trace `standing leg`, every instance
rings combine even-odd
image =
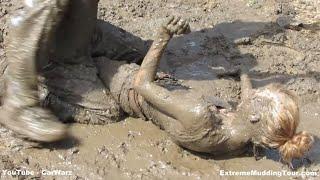
[[[119,121],[123,118],[123,113],[120,108],[111,95],[109,91],[105,87],[97,75],[98,71],[91,57],[90,48],[90,44],[97,21],[96,14],[97,16],[98,0],[71,0],[68,10],[57,28],[56,35],[50,55],[51,62],[43,71],[45,88],[46,87],[49,93],[44,102],[45,105],[50,108],[61,121],[68,122],[76,122],[88,124],[105,124]]]
[[[12,27],[9,36],[7,51],[7,56],[9,64],[8,68],[7,85],[7,91],[4,100],[4,105],[2,109],[0,122],[10,129],[24,137],[34,140],[47,142],[59,140],[65,136],[66,132],[66,126],[60,123],[54,115],[49,111],[40,107],[38,94],[37,65],[42,64],[47,60],[49,53],[49,47],[54,35],[56,28],[69,4],[69,0],[44,0],[40,1],[32,0],[26,2],[26,8],[16,16],[11,19]]]
[[[68,8],[65,12],[64,16],[61,22],[57,28],[54,39],[52,49],[54,50],[50,54],[50,60],[71,64],[79,64],[85,61],[89,60],[81,57],[90,56],[89,51],[90,45],[97,21],[98,0],[69,0],[70,2]],[[79,61],[84,60],[81,62]]]

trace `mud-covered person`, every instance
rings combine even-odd
[[[9,33],[6,43],[7,60],[9,64],[6,76],[6,83],[7,89],[3,99],[0,117],[0,122],[20,136],[32,140],[43,142],[51,142],[64,138],[67,133],[67,126],[61,122],[75,121],[81,123],[104,124],[121,120],[124,113],[98,76],[97,70],[91,56],[92,42],[97,40],[96,35],[98,31],[97,19],[98,0],[22,0],[23,8],[11,16]],[[126,59],[143,58],[140,53],[114,37],[108,34],[108,46],[105,50],[110,50],[120,58]],[[48,109],[42,108],[40,104],[45,105]]]
[[[299,110],[296,98],[291,92],[284,89],[279,85],[272,84],[262,88],[254,89],[246,72],[241,74],[241,102],[236,109],[230,111],[226,102],[222,103],[218,98],[213,99],[207,99],[205,95],[199,99],[190,91],[171,91],[155,82],[156,73],[160,60],[165,49],[172,36],[186,33],[190,30],[187,22],[179,18],[172,18],[159,29],[158,33],[152,45],[142,63],[140,67],[134,64],[123,64],[111,60],[101,59],[97,60],[101,78],[110,89],[112,93],[120,104],[129,114],[139,116],[151,120],[162,129],[166,131],[178,145],[197,152],[209,153],[214,155],[229,154],[236,155],[242,153],[247,145],[252,144],[256,147],[279,149],[283,162],[291,164],[292,159],[303,157],[311,147],[314,141],[313,136],[304,131],[296,133],[299,122]]]
[[[241,74],[242,84],[242,102],[234,111],[228,111],[223,108],[220,100],[216,102],[203,98],[197,99],[190,93],[186,92],[182,93],[167,90],[154,82],[155,74],[162,54],[173,35],[186,33],[189,28],[188,23],[178,18],[172,18],[158,30],[158,34],[141,66],[114,61],[106,58],[99,58],[95,60],[101,78],[115,100],[125,112],[133,116],[139,116],[150,120],[167,132],[177,144],[194,151],[215,154],[238,154],[250,143],[259,146],[270,148],[278,148],[285,162],[289,162],[294,158],[300,158],[309,150],[313,142],[313,137],[305,132],[296,133],[299,120],[299,109],[293,94],[277,86],[270,86],[255,90],[251,88],[251,84],[246,74]],[[45,55],[48,50],[50,35],[55,36],[56,21],[51,21],[38,19],[39,24],[31,23],[34,29],[39,31],[35,38],[28,36],[21,29],[22,25],[18,23],[16,42],[19,42],[20,34],[26,41],[35,43],[25,46],[33,51],[23,52],[24,48],[13,43],[9,52],[22,51],[25,59],[9,54],[11,66],[9,76],[8,91],[4,109],[6,113],[15,112],[18,120],[29,123],[26,127],[33,130],[36,135],[26,133],[27,136],[40,140],[53,140],[56,134],[62,135],[61,126],[49,112],[39,108],[39,101],[37,96],[35,62],[40,59],[39,55]],[[68,6],[59,1],[42,1],[55,11],[58,4],[61,9],[66,9],[61,5]],[[77,61],[89,58],[84,51],[84,55],[70,58]],[[60,15],[51,13],[45,18],[59,19]],[[79,45],[87,46],[89,39],[80,40]],[[60,54],[63,60],[69,52],[62,49]],[[76,34],[86,30],[73,28],[71,32]],[[57,76],[55,83],[69,78]],[[4,120],[4,124],[21,133],[20,129],[16,129]],[[33,128],[33,124],[38,125],[39,121],[41,129]],[[25,29],[30,29],[28,21],[24,21],[26,25]],[[52,91],[58,90],[62,87],[53,86]],[[46,133],[50,134],[44,138],[37,138]],[[46,34],[45,39],[40,36],[42,31]],[[83,72],[75,71],[74,77]],[[78,114],[79,119],[87,114]],[[33,17],[39,15],[40,5],[37,14],[33,14]],[[9,90],[14,88],[18,93]],[[55,125],[49,127],[49,122]],[[30,114],[23,114],[24,110]],[[67,98],[66,94],[60,97]],[[49,22],[49,24],[41,24],[41,23]],[[71,48],[72,52],[78,52]],[[15,125],[13,119],[11,124]],[[56,129],[61,130],[54,133]],[[78,5],[78,9],[83,8]],[[67,28],[68,24],[63,24]],[[65,63],[61,68],[67,65]],[[63,87],[66,89],[72,87]]]

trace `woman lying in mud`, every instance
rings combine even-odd
[[[295,133],[299,122],[299,109],[295,96],[278,86],[272,85],[259,89],[253,89],[248,76],[244,72],[241,76],[242,90],[241,101],[236,110],[230,110],[222,106],[220,100],[216,102],[204,98],[195,98],[191,93],[179,91],[170,91],[154,82],[156,73],[162,54],[173,35],[185,34],[190,30],[187,22],[178,18],[172,18],[158,30],[158,34],[154,41],[141,66],[120,61],[115,61],[105,57],[92,59],[87,50],[94,26],[97,1],[56,1],[48,0],[35,4],[30,4],[25,19],[14,21],[7,52],[7,56],[9,60],[8,87],[2,110],[1,123],[18,133],[33,140],[49,142],[60,139],[65,136],[66,130],[64,125],[58,122],[58,118],[65,121],[71,118],[79,122],[85,119],[92,123],[106,117],[105,112],[110,114],[109,118],[123,110],[129,115],[148,119],[168,133],[177,144],[192,151],[208,153],[216,155],[225,154],[240,154],[250,142],[256,146],[279,149],[284,161],[290,163],[293,158],[302,158],[313,144],[313,137],[304,131]],[[37,94],[37,76],[42,73],[45,78],[45,84],[48,88],[49,93],[46,97],[45,104],[53,111],[57,118],[48,110],[40,108],[40,100]],[[87,16],[86,21],[72,21],[72,18]],[[47,64],[43,62],[47,57],[56,58],[52,62]],[[101,82],[95,78],[97,73],[107,89],[100,86]],[[52,56],[52,45],[61,43],[61,47],[57,46]],[[122,108],[109,108],[114,106],[114,102]],[[61,29],[69,36],[59,34]],[[41,67],[40,73],[36,69],[36,64]],[[98,69],[96,73],[93,61]],[[102,93],[110,89],[110,93]]]
[[[296,98],[292,93],[282,88],[278,85],[270,85],[266,87],[258,89],[253,89],[247,74],[243,73],[241,76],[241,101],[236,110],[229,110],[221,106],[220,99],[216,103],[203,97],[198,99],[193,97],[192,93],[170,91],[154,82],[160,59],[169,41],[174,34],[182,34],[188,31],[188,23],[178,18],[171,18],[164,26],[159,29],[158,34],[142,63],[141,67],[131,64],[120,65],[116,62],[109,60],[98,60],[97,63],[101,77],[122,106],[129,113],[144,117],[152,121],[166,131],[178,145],[194,151],[208,153],[216,155],[225,154],[231,154],[235,155],[241,153],[249,143],[266,148],[274,148],[279,150],[284,162],[290,163],[293,158],[302,158],[311,147],[314,141],[312,135],[303,131],[296,134],[296,130],[299,123],[299,110]],[[118,66],[117,71],[113,68]]]

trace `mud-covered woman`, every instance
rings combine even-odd
[[[187,33],[189,29],[188,23],[180,18],[172,18],[160,28],[152,45],[140,66],[112,60],[107,58],[96,58],[95,63],[99,77],[110,92],[108,98],[117,103],[123,111],[132,116],[141,117],[152,121],[171,136],[174,142],[185,148],[198,152],[203,152],[216,155],[225,154],[240,154],[249,143],[262,147],[278,149],[284,161],[290,163],[293,158],[302,158],[313,144],[313,136],[303,131],[298,133],[296,132],[299,122],[299,110],[296,98],[293,94],[277,85],[271,85],[258,89],[253,89],[248,77],[245,73],[241,73],[241,103],[234,110],[229,110],[222,106],[220,99],[217,103],[204,97],[196,98],[191,92],[171,91],[159,85],[154,81],[161,56],[172,36]],[[37,81],[35,67],[37,61],[42,61],[47,51],[51,36],[60,35],[53,29],[58,29],[63,23],[40,24],[45,22],[39,19],[38,24],[25,20],[15,28],[16,37],[12,38],[9,48],[14,54],[7,53],[10,62],[8,90],[4,107],[5,113],[17,111],[21,114],[22,121],[27,121],[32,125],[45,120],[41,126],[42,130],[38,132],[37,128],[31,129],[40,135],[47,131],[51,136],[52,127],[59,129],[57,120],[50,112],[39,107],[39,99],[37,95]],[[62,53],[55,59],[64,59],[62,65],[49,68],[44,72],[49,91],[53,98],[47,95],[48,105],[60,119],[72,118],[76,121],[87,115],[71,111],[66,113],[64,104],[75,105],[69,95],[79,95],[82,99],[87,92],[79,88],[90,84],[81,84],[83,79],[95,77],[95,75],[83,73],[89,66],[81,66],[91,58],[86,51],[81,52],[71,49],[73,53],[72,57],[79,66],[73,66],[69,72],[66,67],[73,62],[65,63],[68,51],[56,49],[55,54]],[[88,37],[81,40],[79,50],[86,50],[92,31],[83,33],[80,29],[71,28],[73,34],[84,33]],[[104,99],[99,96],[93,96],[92,105],[87,108],[87,104],[82,104],[88,113],[94,113],[99,115],[92,106],[99,101],[93,98],[98,98],[104,103],[109,103],[108,99]],[[22,41],[19,37],[26,38],[25,40],[37,40],[27,47],[33,51],[23,52],[24,48],[18,46]],[[39,32],[35,37],[31,38],[24,35],[25,29],[31,29],[27,25],[31,24],[33,29]],[[32,134],[25,134],[33,139],[48,141],[50,136],[42,139]],[[43,7],[52,8],[53,1],[42,1]],[[58,4],[60,9],[66,9],[69,1],[62,1],[66,4]],[[57,19],[58,13],[49,15],[45,18]],[[40,7],[31,15],[38,16],[42,11]],[[5,123],[8,127],[21,133],[20,129],[13,129],[9,122]],[[80,81],[72,81],[72,77],[81,76]],[[20,55],[14,56],[24,52],[27,58],[22,59]],[[97,89],[86,89],[90,95]],[[69,86],[70,82],[79,86]],[[20,90],[25,90],[22,94],[18,94]],[[63,112],[63,116],[59,115],[59,110]],[[95,117],[89,116],[89,122]],[[58,92],[75,92],[69,94]],[[55,123],[53,127],[47,122]],[[80,67],[81,73],[75,69]],[[12,117],[20,117],[15,114],[14,116],[9,113]]]

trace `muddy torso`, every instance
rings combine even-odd
[[[198,123],[188,129],[180,128],[181,124],[175,124],[171,127],[166,127],[158,118],[160,111],[156,109],[150,104],[147,101],[142,104],[144,110],[143,112],[147,119],[151,120],[155,124],[166,131],[172,138],[173,141],[185,148],[198,152],[205,152],[215,156],[222,155],[238,155],[242,153],[247,149],[243,148],[248,145],[250,137],[247,127],[248,127],[245,122],[241,123],[242,118],[236,120],[228,116],[228,111],[232,111],[229,104],[217,97],[205,97],[207,96],[197,97],[197,94],[187,90],[182,90],[183,86],[177,86],[177,84],[166,84],[165,87],[173,89],[173,93],[179,94],[183,94],[184,98],[180,103],[193,104],[195,108],[199,107],[205,109],[206,113],[201,118]],[[204,121],[203,119],[209,119]]]
[[[224,109],[224,114],[232,110],[232,107],[226,102],[218,97],[205,95],[199,96],[199,94],[192,91],[179,80],[165,73],[158,73],[155,82],[159,85],[169,90],[172,95],[182,95],[181,103],[190,104],[196,108],[197,107],[205,109],[204,116],[199,118],[208,118],[208,120],[203,121],[199,119],[199,123],[189,129],[181,128],[181,124],[170,123],[172,124],[168,127],[165,121],[163,121],[165,115],[146,101],[138,97],[134,97],[140,100],[138,104],[138,112],[130,103],[129,91],[133,89],[133,80],[139,68],[136,64],[128,64],[120,65],[115,62],[112,66],[119,66],[115,72],[115,74],[111,80],[107,80],[102,73],[102,78],[109,84],[111,93],[123,109],[132,116],[138,116],[151,121],[156,125],[167,132],[177,144],[192,150],[201,152],[205,152],[216,155],[223,154],[230,154],[235,155],[243,152],[244,148],[243,147],[247,145],[248,139],[244,132],[245,131],[245,123],[238,122],[229,117],[227,117],[221,113],[221,109]],[[108,72],[110,72],[110,63],[104,65],[108,67]],[[169,121],[173,122],[177,120],[169,118]],[[97,63],[102,66],[104,63]]]

